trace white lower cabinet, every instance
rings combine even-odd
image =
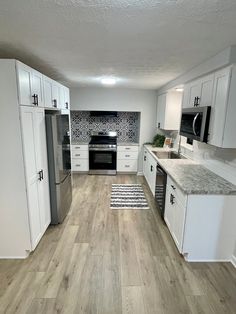
[[[35,248],[50,222],[50,210],[49,187],[48,178],[47,155],[46,146],[45,123],[44,109],[40,108],[35,108],[27,106],[21,106],[20,110],[21,112],[21,123],[23,143],[23,151],[26,176],[26,182],[28,205],[29,218],[32,250]]]
[[[156,172],[157,162],[155,159],[148,150],[144,149],[146,148],[144,146],[143,164],[143,172],[146,180],[153,195],[154,197],[155,195],[156,177]]]
[[[182,245],[183,235],[184,225],[185,207],[178,198],[176,193],[175,192],[176,188],[174,185],[174,190],[168,183],[167,186],[166,193],[165,214],[164,218],[174,240],[179,251],[182,252]]]
[[[134,172],[136,173],[138,169],[137,167],[138,153],[139,146],[137,145],[130,145],[125,146],[118,146],[117,149],[117,171],[120,172]]]
[[[175,183],[168,175],[167,184],[164,219],[179,251],[184,256],[187,261],[230,261],[235,243],[236,233],[235,225],[236,217],[235,205],[236,195],[213,195],[203,194],[205,195],[184,194],[180,188]]]
[[[71,151],[72,163],[71,168],[73,172],[88,172],[89,168],[89,161],[88,144],[84,144],[80,145],[71,145]]]

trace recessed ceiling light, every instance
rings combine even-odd
[[[184,88],[176,88],[175,90],[179,92],[183,92],[184,90]]]
[[[117,84],[116,83],[116,79],[111,77],[106,77],[108,78],[103,78],[101,79],[101,83],[104,85],[109,85],[109,86]]]

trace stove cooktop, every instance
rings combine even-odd
[[[91,139],[89,143],[89,145],[116,145],[117,143],[117,132],[92,132],[91,135]]]

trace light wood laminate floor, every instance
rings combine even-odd
[[[73,202],[71,211],[62,225],[49,228],[36,249],[27,260],[0,260],[0,313],[62,313],[115,314],[124,313],[145,314],[212,313],[236,313],[236,271],[230,263],[186,263],[177,250],[167,228],[156,211],[153,199],[142,177],[128,175],[100,176],[74,175],[74,181]],[[111,210],[109,206],[112,183],[140,183],[144,183],[145,190],[151,209],[147,210]]]

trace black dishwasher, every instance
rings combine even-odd
[[[155,194],[155,198],[161,216],[164,220],[165,201],[166,189],[167,178],[167,175],[163,168],[158,164],[157,163],[156,172],[156,179]]]

